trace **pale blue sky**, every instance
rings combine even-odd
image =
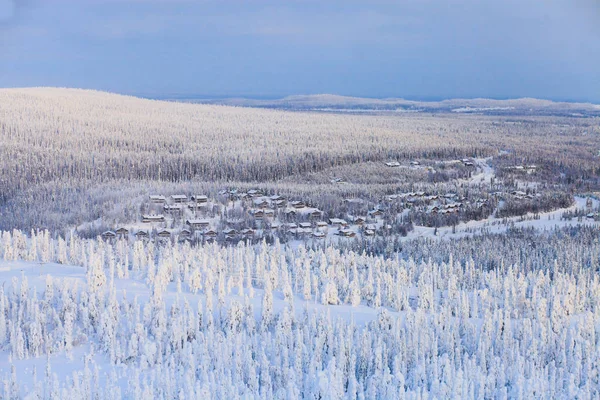
[[[202,96],[282,96],[292,94],[328,93],[373,97],[438,98],[461,97],[533,97],[600,102],[600,5],[598,0],[406,0],[402,1],[382,0],[254,0],[250,1],[196,0],[0,0],[0,87],[29,86],[61,86],[90,88],[145,95],[194,94]]]

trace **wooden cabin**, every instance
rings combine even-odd
[[[159,215],[153,214],[142,215],[142,222],[145,223],[150,223],[163,222],[165,221],[165,217],[163,215],[157,214]]]
[[[103,239],[112,239],[116,237],[117,236],[115,232],[111,231],[107,231],[103,233],[101,235]]]
[[[267,200],[263,199],[257,199],[253,201],[254,206],[258,208],[266,208],[270,206],[270,204]]]
[[[141,230],[137,232],[136,233],[135,235],[137,239],[141,239],[148,238],[149,236],[147,232],[142,230]]]
[[[123,227],[120,228],[116,230],[116,234],[120,236],[127,236],[129,234],[129,230]]]
[[[191,198],[192,201],[198,203],[207,203],[208,201],[208,197],[205,195],[192,195]]]
[[[289,204],[294,208],[299,209],[305,208],[306,206],[306,204],[304,202],[300,201],[294,201]]]
[[[151,203],[160,204],[167,202],[165,196],[159,195],[150,195],[149,198]]]
[[[344,237],[351,238],[356,236],[356,234],[354,231],[347,229],[342,229],[338,231],[338,235]]]
[[[188,201],[188,199],[187,195],[179,194],[175,195],[171,195],[171,199],[172,199],[174,203],[184,203]]]
[[[252,213],[252,214],[254,218],[259,220],[264,218],[265,214],[263,210],[254,210]]]
[[[319,231],[316,231],[312,233],[313,238],[320,239],[324,239],[326,236],[327,235],[323,232]]]
[[[345,220],[337,218],[329,218],[328,221],[329,224],[335,226],[346,226],[347,224],[347,222]]]
[[[186,225],[193,229],[202,229],[206,228],[210,225],[210,221],[206,220],[193,219],[190,219],[186,220]]]
[[[217,236],[218,234],[215,230],[211,229],[208,229],[202,233],[204,237],[209,237],[213,238]]]
[[[190,237],[192,234],[190,230],[186,229],[182,229],[179,234],[180,237]]]
[[[157,236],[161,238],[169,238],[171,237],[171,233],[170,231],[165,229],[166,230],[162,230],[157,233]]]

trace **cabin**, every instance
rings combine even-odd
[[[149,198],[151,203],[159,204],[167,202],[165,196],[159,195],[150,195]]]
[[[191,236],[192,234],[190,230],[186,229],[182,229],[179,234],[180,237],[184,237],[187,238]]]
[[[165,221],[165,217],[162,215],[151,214],[147,214],[142,216],[142,222],[145,223],[152,223],[163,222]]]
[[[366,218],[364,217],[358,216],[354,218],[353,222],[357,225],[362,225],[366,222]]]
[[[441,209],[437,206],[431,206],[427,211],[427,213],[437,214],[440,210]]]
[[[210,221],[206,220],[193,219],[190,219],[186,220],[186,225],[193,229],[202,229],[206,228],[210,225]]]
[[[258,208],[265,208],[269,207],[270,203],[265,199],[255,199],[253,202],[254,206]]]
[[[242,230],[242,232],[241,232],[244,237],[249,238],[253,237],[255,235],[255,231],[249,228]]]
[[[373,236],[375,235],[375,231],[371,229],[366,229],[364,232],[365,236]]]
[[[280,228],[280,224],[277,222],[272,222],[267,226],[272,230],[276,230]]]
[[[369,212],[370,215],[376,217],[381,216],[385,213],[381,209],[377,208]]]
[[[202,204],[208,202],[208,197],[205,195],[192,195],[191,198],[192,201],[198,203]]]
[[[303,229],[310,229],[312,226],[312,224],[308,222],[302,222],[298,224],[299,227]]]
[[[166,204],[163,208],[166,213],[179,213],[183,211],[183,208],[181,204],[176,204],[170,205]]]
[[[136,233],[135,235],[137,239],[141,239],[148,238],[149,236],[147,232],[142,230],[141,230],[137,232]]]
[[[356,236],[356,234],[354,231],[347,229],[342,229],[338,231],[338,235],[344,237],[351,238]]]
[[[290,232],[294,232],[297,230],[298,226],[294,223],[286,223],[288,224],[284,224],[283,228],[285,229],[283,230]]]
[[[265,215],[264,211],[262,210],[254,210],[252,213],[253,217],[258,220],[263,219]]]
[[[296,212],[294,209],[289,209],[285,211],[285,215],[291,217],[296,216],[297,213]]]
[[[116,230],[116,234],[120,236],[127,236],[129,234],[129,230],[123,227],[120,228]]]
[[[272,195],[274,196],[270,196],[269,199],[274,202],[278,201],[285,200],[285,198],[281,196],[277,195]]]
[[[187,195],[179,194],[175,195],[171,195],[171,198],[174,203],[185,203],[189,200],[188,199]]]
[[[385,165],[388,167],[399,167],[402,165],[399,162],[395,161],[391,161],[389,162],[385,162]]]
[[[311,234],[312,232],[311,228],[304,228],[300,227],[296,229],[296,234],[299,236],[303,236],[303,237]]]
[[[266,209],[264,210],[263,210],[265,218],[266,217],[273,217],[274,215],[274,210],[270,209]]]
[[[170,231],[165,229],[166,230],[162,230],[157,233],[157,236],[161,238],[169,238],[171,237],[171,233]]]
[[[205,231],[204,230],[203,234],[205,237],[209,237],[213,238],[217,236],[217,232],[216,231],[212,229],[209,229]]]
[[[314,210],[309,213],[309,217],[312,218],[321,218],[323,213],[323,212],[317,209],[315,210]]]
[[[203,209],[206,207],[207,207],[208,203],[201,203],[193,202],[189,202],[187,205],[190,210],[194,211],[198,210]]]
[[[318,221],[316,224],[317,228],[325,228],[329,225],[324,221]]]
[[[107,231],[101,234],[102,238],[107,239],[112,239],[116,237],[117,236],[115,232],[111,231]]]
[[[317,239],[324,239],[326,236],[327,235],[323,232],[319,231],[316,231],[312,233],[312,236]]]
[[[412,166],[419,166],[420,164],[420,162],[415,160],[416,161],[411,161],[410,164]]]
[[[247,194],[251,197],[259,197],[264,195],[264,194],[261,190],[257,189],[250,189],[252,190],[248,190]]]
[[[231,229],[227,229],[222,233],[224,233],[226,237],[231,238],[236,236],[237,235],[237,231],[234,229],[229,228]]]
[[[277,200],[274,202],[274,206],[281,208],[285,207],[287,203],[285,199],[281,199],[283,200]]]
[[[306,207],[306,204],[304,202],[300,201],[294,201],[290,203],[291,206],[296,209],[301,209]]]
[[[328,221],[329,224],[335,226],[346,226],[347,224],[347,222],[345,220],[337,218],[329,218]]]

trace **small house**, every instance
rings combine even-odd
[[[312,218],[321,218],[323,213],[323,212],[317,209],[311,211],[309,215]]]
[[[163,215],[157,214],[159,215],[153,214],[142,215],[142,222],[145,223],[152,223],[163,222],[165,221],[165,217]]]
[[[298,224],[299,227],[303,229],[310,229],[312,226],[312,224],[308,222],[302,222]]]
[[[148,236],[149,236],[147,232],[143,230],[137,231],[135,235],[137,239],[141,239],[148,238]]]
[[[217,236],[217,232],[216,231],[212,229],[209,229],[205,231],[204,230],[203,235],[206,237],[211,237],[213,238]]]
[[[169,238],[171,237],[171,233],[170,231],[165,229],[166,230],[162,230],[157,233],[157,236],[161,238]]]
[[[208,227],[210,223],[210,221],[206,220],[193,219],[190,219],[186,220],[186,225],[193,229],[203,229]]]
[[[107,239],[112,239],[116,237],[117,236],[115,232],[111,231],[107,231],[101,234],[102,238]]]
[[[377,208],[373,210],[368,213],[372,216],[377,217],[382,216],[384,214],[383,210]]]
[[[190,230],[186,229],[182,229],[179,234],[180,237],[190,237],[192,233],[191,232]]]
[[[388,167],[399,167],[402,165],[399,162],[395,161],[391,161],[389,162],[385,162],[385,165]]]
[[[338,231],[338,235],[344,237],[351,238],[356,236],[356,234],[354,231],[347,229],[341,229]]]
[[[329,218],[328,221],[329,224],[335,226],[346,226],[347,224],[347,222],[345,220],[337,218]]]
[[[253,202],[254,206],[260,208],[265,208],[269,207],[270,204],[266,199],[262,198],[260,199],[255,199]]]
[[[366,222],[366,218],[364,217],[358,216],[354,218],[353,222],[357,225],[362,225]]]
[[[188,201],[188,199],[187,195],[179,194],[175,195],[171,195],[171,199],[172,199],[174,203],[184,203]]]
[[[165,204],[163,208],[166,213],[179,213],[183,211],[183,208],[181,204],[175,204],[171,205]]]
[[[327,236],[326,235],[324,232],[320,231],[316,231],[312,233],[312,236],[317,239],[323,239]]]
[[[265,215],[264,211],[262,210],[254,210],[252,213],[253,217],[258,220],[263,219]]]
[[[116,234],[120,236],[127,236],[129,234],[129,230],[123,227],[120,228],[116,230]]]
[[[263,192],[261,190],[257,189],[250,189],[252,190],[248,190],[247,194],[251,197],[256,197],[263,196]]]
[[[151,195],[149,196],[151,204],[152,203],[159,204],[167,202],[165,196],[159,195]]]
[[[290,203],[291,206],[296,209],[301,209],[306,207],[306,204],[304,202],[300,201],[294,201]]]
[[[191,200],[197,203],[207,203],[208,201],[208,197],[205,195],[192,195]]]
[[[225,236],[231,238],[231,237],[235,237],[237,235],[237,231],[234,229],[230,228],[225,230],[224,231]]]

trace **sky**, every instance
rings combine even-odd
[[[0,87],[54,86],[87,88],[154,97],[186,96],[209,97],[281,97],[286,95],[327,93],[367,97],[397,97],[413,99],[471,98],[476,97],[503,98],[532,97],[560,100],[600,102],[600,0],[222,0],[0,0]]]

